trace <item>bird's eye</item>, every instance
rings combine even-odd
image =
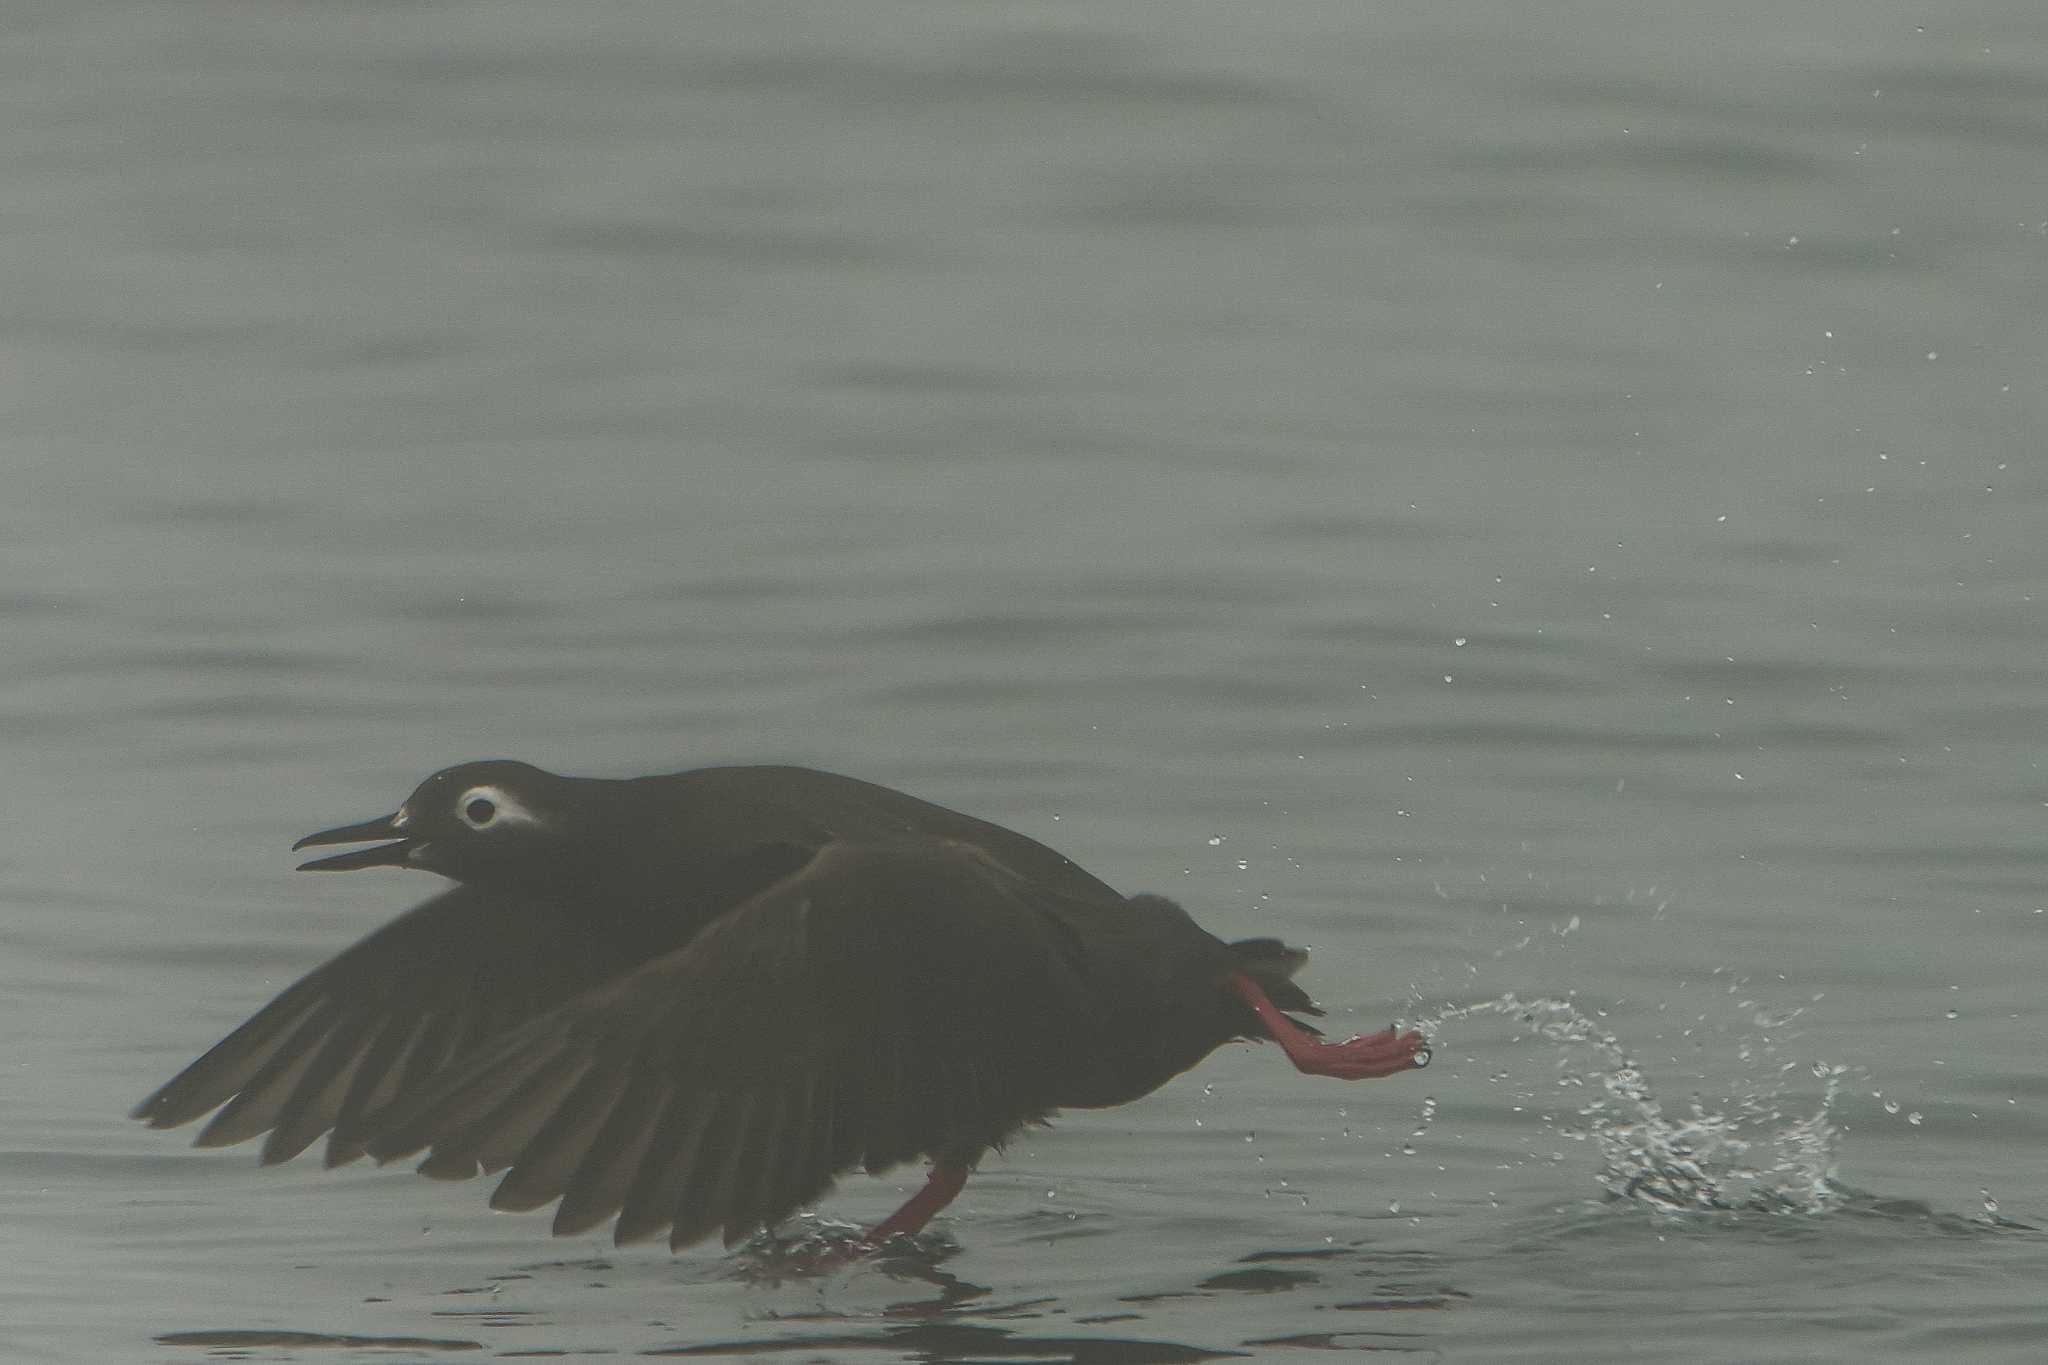
[[[481,828],[489,824],[496,817],[497,807],[491,800],[481,797],[476,797],[467,802],[463,809],[464,818],[472,827]]]

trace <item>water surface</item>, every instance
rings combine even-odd
[[[0,1125],[0,1356],[39,1361],[438,1358],[442,1352],[1150,1361],[1382,1351],[1441,1361],[2035,1360],[2044,1331],[2044,951],[2043,340],[2048,24],[2036,6],[1826,3],[1653,11],[1637,6],[1112,5],[28,6],[8,20],[0,394],[9,839],[0,863],[0,1010],[14,1085]],[[901,786],[1047,839],[1120,887],[1176,895],[1220,934],[1279,933],[1316,950],[1306,978],[1343,1028],[1432,1020],[1439,1049],[1427,1074],[1347,1088],[1293,1076],[1268,1049],[1236,1048],[1137,1106],[1068,1118],[989,1163],[927,1244],[833,1277],[792,1273],[772,1252],[614,1250],[402,1171],[274,1169],[124,1123],[124,1110],[285,983],[430,890],[424,877],[295,878],[286,846],[305,831],[384,811],[432,767],[497,754],[606,775],[733,761],[802,761]],[[919,1177],[849,1181],[820,1217],[872,1219]]]

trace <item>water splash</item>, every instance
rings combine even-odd
[[[1708,1110],[1695,1095],[1683,1112],[1669,1112],[1618,1037],[1566,999],[1544,998],[1526,1001],[1511,992],[1491,1000],[1447,1008],[1421,1024],[1426,1033],[1447,1022],[1494,1014],[1511,1018],[1550,1042],[1591,1053],[1596,1063],[1591,1076],[1565,1071],[1559,1085],[1585,1088],[1591,1093],[1577,1112],[1585,1129],[1561,1128],[1561,1135],[1592,1142],[1600,1156],[1599,1183],[1613,1196],[1669,1211],[1747,1210],[1818,1215],[1838,1205],[1844,1192],[1835,1179],[1834,1151],[1838,1133],[1830,1115],[1849,1073],[1845,1067],[1815,1062],[1811,1071],[1824,1088],[1812,1112],[1789,1117],[1782,1103],[1782,1080],[1771,1082],[1720,1111]]]
[[[946,1232],[928,1229],[913,1235],[897,1236],[878,1248],[869,1242],[865,1226],[805,1210],[777,1227],[758,1231],[730,1252],[724,1273],[729,1277],[763,1285],[810,1280],[861,1267],[873,1267],[893,1275],[907,1267],[933,1267],[957,1252],[959,1246]]]

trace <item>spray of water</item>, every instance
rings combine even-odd
[[[1810,1070],[1823,1086],[1817,1105],[1808,1113],[1790,1116],[1783,1105],[1782,1080],[1773,1080],[1715,1112],[1694,1097],[1682,1113],[1669,1112],[1655,1094],[1647,1076],[1613,1032],[1568,1001],[1550,997],[1525,1001],[1509,992],[1494,999],[1447,1008],[1420,1023],[1433,1036],[1440,1024],[1489,1015],[1509,1017],[1537,1036],[1591,1058],[1590,1074],[1566,1070],[1559,1080],[1566,1086],[1584,1086],[1589,1097],[1577,1111],[1586,1128],[1564,1130],[1565,1135],[1590,1140],[1600,1156],[1599,1182],[1611,1196],[1674,1212],[1740,1209],[1816,1215],[1838,1205],[1844,1191],[1835,1181],[1836,1128],[1830,1115],[1848,1073],[1845,1067],[1816,1062]]]

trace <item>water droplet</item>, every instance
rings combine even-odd
[[[1225,836],[1220,835],[1216,835],[1210,837],[1207,841],[1208,845],[1212,847],[1220,846],[1225,840]]]

